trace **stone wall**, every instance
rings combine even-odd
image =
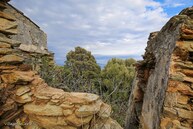
[[[126,129],[168,129],[191,129],[193,126],[193,104],[192,100],[193,96],[193,89],[192,85],[193,81],[193,59],[192,61],[193,53],[192,55],[193,47],[193,7],[184,10],[178,15],[170,19],[166,25],[162,28],[160,32],[151,33],[149,39],[147,48],[144,56],[144,60],[139,62],[136,67],[137,71],[137,74],[132,87],[132,91],[129,102],[127,115],[126,122]]]
[[[32,45],[39,46],[37,47],[46,53],[47,51],[47,38],[46,34],[42,31],[38,25],[37,25],[27,17],[20,11],[13,7],[12,5],[8,4],[4,10],[5,13],[9,15],[14,15],[15,20],[17,27],[17,33],[14,32],[14,35],[10,35],[10,38],[14,40],[16,40],[22,43],[23,44],[28,45]],[[39,52],[38,49],[37,52]]]
[[[104,103],[96,94],[82,93],[74,93],[64,92],[63,90],[50,87],[40,77],[33,67],[37,63],[32,60],[35,59],[39,59],[41,60],[42,56],[46,56],[50,57],[51,54],[44,48],[47,48],[44,43],[44,38],[45,34],[33,23],[10,5],[1,1],[0,4],[0,128],[3,129],[122,129],[122,127],[114,120],[110,118],[111,112],[111,106]],[[36,38],[36,34],[40,34],[39,37]],[[27,30],[32,28],[31,33]],[[32,34],[32,37],[28,36]],[[42,51],[45,50],[45,53]]]
[[[54,54],[48,51],[47,46],[47,37],[45,33],[33,22],[28,18],[21,12],[9,4],[3,5],[1,1],[1,3],[0,21],[2,25],[0,29],[0,38],[0,42],[4,42],[5,43],[7,42],[12,43],[12,47],[16,50],[18,54],[22,54],[25,58],[25,62],[32,65],[33,69],[39,71],[42,63],[42,57],[46,57],[45,56],[49,59],[50,63],[50,64],[54,64]]]

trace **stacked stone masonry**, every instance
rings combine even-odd
[[[139,62],[136,67],[137,73],[133,84],[132,91],[129,102],[129,105],[126,122],[126,129],[193,129],[193,7],[183,10],[179,15],[175,16],[169,20],[167,24],[162,28],[160,32],[151,33],[149,39],[147,48],[144,56],[144,60]]]
[[[122,127],[114,120],[110,118],[111,112],[111,106],[104,103],[96,94],[65,92],[62,90],[53,88],[48,86],[39,76],[37,72],[33,70],[32,63],[28,62],[31,60],[31,56],[36,55],[34,57],[42,55],[51,55],[46,49],[47,45],[41,42],[45,40],[45,34],[40,30],[38,30],[36,25],[28,19],[20,12],[4,1],[0,1],[0,6],[0,128],[5,129],[78,129],[122,129]],[[40,36],[35,40],[27,39],[29,35]],[[24,26],[28,26],[29,24],[33,31],[28,33]],[[25,42],[32,41],[30,44],[24,43]],[[24,25],[24,21],[28,20]]]

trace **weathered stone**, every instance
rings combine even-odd
[[[12,16],[6,13],[2,12],[0,12],[0,18],[3,18],[11,21],[15,21],[15,18]]]
[[[16,40],[10,39],[6,37],[0,37],[0,43],[6,43],[11,45],[15,47],[17,47],[22,43],[17,41]]]
[[[21,63],[25,60],[23,58],[15,55],[6,55],[0,58],[0,64],[3,63],[14,64]]]
[[[91,129],[122,129],[122,127],[115,121],[110,118],[106,119],[103,119],[105,120],[99,119],[97,119],[93,121],[92,122],[91,128],[92,127]]]
[[[15,66],[0,66],[0,70],[12,70],[18,68]]]
[[[191,65],[186,64],[178,62],[176,64],[175,62],[175,67],[179,67],[183,69],[188,69],[193,70],[193,66]]]
[[[178,114],[180,118],[191,119],[193,119],[193,112],[191,111],[183,110],[185,109],[176,108]]]
[[[4,112],[14,109],[15,105],[15,103],[13,99],[8,98],[6,101],[6,102],[2,107],[0,110],[4,110],[2,111]]]
[[[98,101],[95,103],[87,105],[83,105],[78,108],[75,112],[76,116],[79,117],[84,117],[92,115],[97,113],[97,111],[98,113],[102,104],[102,101]]]
[[[48,105],[50,104],[44,105],[36,105],[33,103],[29,104],[24,105],[24,112],[27,114],[37,115],[46,116],[63,116],[63,109],[61,107],[54,105]]]
[[[188,103],[189,97],[187,96],[180,96],[177,98],[177,102],[181,104],[185,104],[184,105]]]
[[[111,113],[111,106],[107,104],[103,103],[102,104],[100,110],[98,113],[98,116],[101,118],[106,118],[110,117]]]
[[[183,73],[188,76],[189,76],[193,77],[193,70],[183,69],[182,72]]]
[[[75,116],[77,115],[73,114],[71,115],[66,118],[67,122],[67,123],[75,125],[76,127],[80,127],[82,125],[89,123],[93,117],[93,115],[85,117],[79,118]]]
[[[169,81],[168,87],[167,91],[170,92],[177,92],[178,91],[182,93],[182,94],[189,95],[193,96],[193,92],[188,84],[182,83],[184,82],[173,81]]]
[[[31,52],[45,54],[50,54],[48,52],[43,46],[41,47],[35,45],[25,44],[21,44],[19,47],[20,50],[28,52]]]
[[[193,83],[193,78],[191,77],[185,77],[184,80],[185,81]]]
[[[6,19],[0,17],[0,32],[11,34],[17,34],[18,33],[16,27],[17,29],[17,23],[12,21],[10,21]]]
[[[52,128],[50,127],[54,128],[56,126],[63,126],[63,129],[67,124],[65,118],[66,117],[55,117],[41,116],[33,115],[29,117],[31,118],[30,119],[37,123],[42,127],[47,128]]]
[[[184,39],[188,39],[189,40],[193,39],[193,35],[183,34],[180,36]]]
[[[17,89],[15,94],[18,96],[20,96],[30,91],[31,89],[27,86],[22,86]]]
[[[161,121],[160,125],[161,129],[166,129],[167,125],[171,123],[172,122],[170,118],[166,117],[164,118],[162,118]]]
[[[33,101],[32,100],[31,95],[33,94],[29,93],[25,93],[27,94],[24,94],[20,96],[15,96],[14,100],[19,103],[25,103]]]
[[[69,109],[65,109],[64,108],[63,113],[64,116],[68,116],[72,114],[73,112],[71,108],[71,110]]]
[[[84,104],[93,102],[99,99],[99,96],[94,94],[84,93],[77,93],[73,92],[75,93],[72,92],[68,98],[66,98],[66,101],[70,101],[72,103],[80,103]]]
[[[164,107],[164,108],[163,112],[165,116],[167,116],[171,118],[177,118],[177,111],[176,110],[172,108]]]
[[[5,10],[6,6],[4,2],[0,2],[0,6],[3,10],[4,8]]]
[[[70,109],[74,107],[74,105],[70,103],[62,103],[60,106],[64,109]]]
[[[37,99],[50,100],[51,98],[52,97],[45,96],[41,96],[37,95],[35,96]]]
[[[1,77],[4,83],[15,84],[26,84],[32,81],[33,80],[32,76],[33,78],[33,73],[29,72],[20,72],[16,71],[14,72],[9,74],[5,74],[1,75]]]
[[[0,48],[0,55],[4,55],[12,53],[12,49],[6,48]]]
[[[184,79],[186,76],[184,74],[180,73],[175,73],[169,76],[172,76],[170,77],[172,80],[179,81],[184,81]]]
[[[0,42],[0,48],[11,48],[11,45],[9,44]]]
[[[54,104],[56,104],[60,102],[60,100],[56,100],[52,99],[49,101]]]
[[[32,65],[26,64],[21,64],[18,68],[20,69],[18,70],[24,71],[28,71],[32,70]]]
[[[184,104],[177,103],[175,106],[175,107],[187,110],[191,110],[192,109],[191,105],[187,104],[186,105]]]

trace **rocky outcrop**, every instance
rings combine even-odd
[[[138,62],[137,67],[136,65],[137,73],[132,88],[132,92],[129,100],[127,116],[126,121],[126,129],[168,129],[192,129],[193,125],[193,105],[192,101],[193,95],[193,41],[193,7],[184,10],[178,15],[171,18],[165,26],[159,32],[151,33],[149,39],[147,48],[145,53],[143,57],[143,61]]]
[[[0,128],[5,129],[44,129],[42,128],[51,129],[122,129],[122,127],[114,120],[110,118],[111,112],[111,107],[103,102],[98,95],[86,93],[82,93],[64,92],[63,90],[50,87],[39,77],[38,73],[34,70],[32,61],[38,56],[42,57],[46,55],[48,56],[51,54],[45,49],[46,45],[41,43],[45,40],[44,33],[37,28],[37,26],[19,12],[5,2],[0,2],[0,105]],[[32,43],[23,43],[26,41],[32,41]],[[33,36],[29,40],[29,34]],[[30,34],[28,31],[30,29]],[[41,37],[42,33],[43,37]],[[36,37],[36,35],[40,36]]]

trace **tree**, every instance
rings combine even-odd
[[[117,120],[122,124],[124,123],[125,113],[127,109],[127,101],[128,101],[131,84],[134,77],[135,71],[134,64],[137,62],[133,59],[125,59],[127,60],[112,58],[114,59],[109,60],[107,64],[102,71],[102,87],[103,93],[102,95],[104,99],[112,105],[114,112],[112,115]]]
[[[106,95],[112,99],[115,97],[116,99],[118,98],[122,100],[124,99],[128,99],[128,93],[130,89],[130,86],[134,76],[134,72],[135,70],[133,65],[135,62],[135,60],[133,59],[128,59],[126,60],[113,58],[109,61],[102,71],[103,89],[104,90]]]
[[[68,79],[69,85],[72,89],[73,87],[73,91],[82,91],[89,92],[93,92],[95,91],[92,91],[96,89],[95,84],[98,81],[95,81],[99,78],[100,74],[100,66],[97,64],[95,59],[91,52],[86,50],[86,49],[80,47],[76,47],[74,51],[71,51],[67,54],[66,59],[65,66],[63,66],[67,69],[64,71],[69,71],[68,75]],[[96,90],[95,92],[97,92]]]

